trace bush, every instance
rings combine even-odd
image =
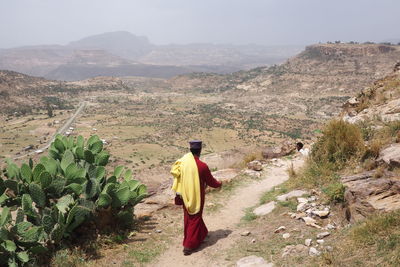
[[[330,184],[324,188],[323,187],[323,191],[328,197],[331,202],[335,202],[339,203],[340,202],[344,202],[345,198],[344,199],[345,187],[342,183],[338,182],[336,182],[331,184]]]
[[[365,148],[363,138],[360,129],[356,126],[341,120],[331,120],[326,126],[323,131],[323,135],[319,139],[314,146],[311,153],[312,160],[318,164],[323,164],[330,163],[334,169],[341,169],[346,162],[352,158],[361,156]]]
[[[5,177],[0,177],[0,204],[3,208],[0,218],[0,265],[20,266],[32,261],[34,257],[59,244],[61,240],[72,236],[79,226],[90,221],[97,223],[107,221],[106,214],[112,218],[109,222],[118,221],[122,226],[133,222],[133,207],[143,199],[147,193],[146,187],[136,180],[132,180],[132,171],[120,166],[116,167],[112,174],[108,175],[105,167],[108,163],[110,155],[103,148],[103,144],[98,136],[91,136],[86,142],[82,136],[75,138],[58,135],[50,146],[47,157],[43,156],[35,166],[31,159],[28,164],[24,163],[19,167],[10,161],[5,171]],[[11,217],[11,210],[16,211],[15,219]]]

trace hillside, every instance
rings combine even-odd
[[[373,44],[320,44],[307,47],[303,52],[280,65],[237,72],[230,75],[198,74],[183,75],[170,80],[172,86],[181,90],[197,90],[205,92],[220,92],[226,95],[235,95],[236,102],[256,101],[256,105],[251,107],[262,109],[268,106],[268,111],[273,113],[283,109],[290,113],[301,115],[311,118],[327,118],[337,114],[340,107],[345,100],[367,85],[391,72],[392,68],[400,59],[400,46],[393,46]]]

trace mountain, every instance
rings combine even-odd
[[[7,69],[35,76],[68,81],[105,75],[110,76],[139,76],[163,78],[169,78],[176,75],[198,71],[222,73],[229,73],[243,69],[248,69],[258,66],[264,66],[283,62],[286,58],[299,52],[301,48],[294,46],[287,46],[277,47],[250,45],[244,46],[201,44],[158,46],[150,43],[146,37],[136,36],[128,32],[111,32],[87,37],[64,46],[60,45],[52,45],[30,46],[0,50],[0,69]]]
[[[111,32],[91,36],[69,43],[67,47],[78,50],[85,49],[96,49],[103,50],[123,58],[134,60],[136,60],[141,56],[145,55],[152,50],[153,46],[146,37],[142,36],[136,36],[128,32],[124,31],[119,31],[115,32]]]

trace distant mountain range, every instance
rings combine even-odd
[[[4,69],[16,71],[26,74],[52,79],[72,81],[99,76],[137,76],[167,78],[180,74],[195,72],[205,72],[228,73],[240,70],[280,63],[302,50],[303,46],[277,46],[243,45],[190,44],[186,45],[157,45],[151,44],[147,37],[136,36],[128,32],[121,31],[107,33],[91,36],[72,42],[67,45],[51,45],[29,46],[7,49],[0,49],[0,69]]]

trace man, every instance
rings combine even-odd
[[[309,150],[308,148],[304,148],[304,147],[303,143],[299,142],[296,145],[296,147],[298,151],[299,152],[304,156],[308,156],[309,154]]]
[[[184,218],[184,228],[183,251],[184,255],[190,255],[194,250],[198,248],[209,232],[202,218],[202,216],[205,198],[205,190],[207,186],[217,188],[223,185],[213,177],[207,165],[199,159],[202,147],[202,141],[195,140],[189,142],[191,153],[185,154],[182,158],[175,162],[171,169],[171,173],[174,178],[172,189],[176,194],[176,203],[179,204],[179,203],[183,204]]]

